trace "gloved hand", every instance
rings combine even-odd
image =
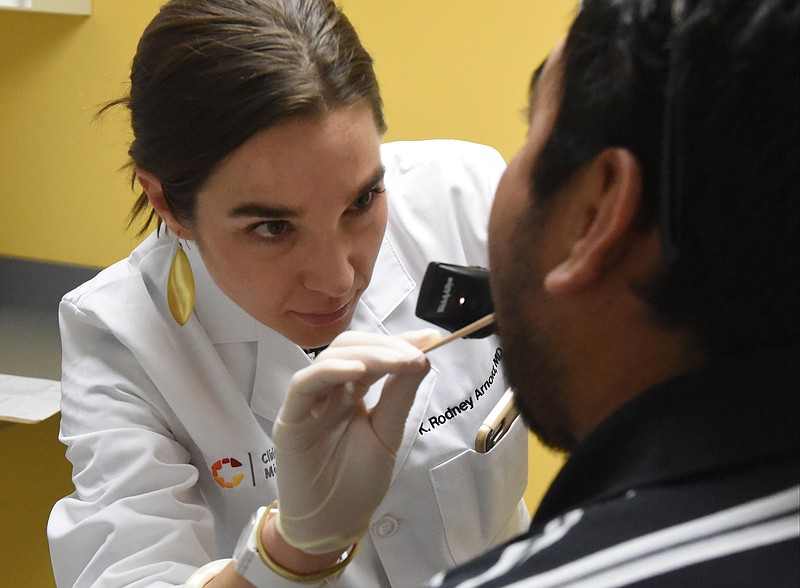
[[[273,430],[278,472],[279,515],[276,521],[278,531],[289,544],[308,553],[326,553],[345,549],[357,541],[366,533],[373,512],[381,502],[389,486],[406,419],[418,387],[429,369],[428,361],[418,348],[440,337],[435,330],[408,333],[401,338],[376,334],[344,332],[308,367],[296,373]],[[370,386],[388,373],[378,404],[368,411],[363,400]]]

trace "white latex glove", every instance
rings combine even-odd
[[[376,334],[348,332],[342,334],[308,367],[296,373],[292,380],[289,393],[279,413],[273,432],[278,470],[279,515],[276,521],[278,531],[289,544],[308,553],[326,553],[345,549],[357,541],[366,533],[372,515],[388,489],[408,413],[412,405],[417,388],[429,369],[428,361],[418,348],[440,337],[436,331],[427,330],[405,334],[400,338]],[[378,404],[368,411],[362,399],[370,386],[388,373]]]

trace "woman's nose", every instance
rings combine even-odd
[[[305,267],[304,276],[304,286],[310,290],[322,293],[331,297],[339,297],[344,296],[351,292],[354,281],[355,273],[350,248],[347,243],[336,239],[334,242],[320,243],[304,262]]]

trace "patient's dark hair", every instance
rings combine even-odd
[[[532,184],[538,201],[546,203],[573,173],[608,146],[624,146],[637,156],[643,171],[644,195],[643,226],[660,226],[665,253],[663,274],[640,290],[664,323],[689,326],[709,352],[715,353],[766,342],[797,341],[800,322],[799,204],[800,200],[800,119],[800,3],[796,0],[585,0],[568,36],[564,49],[560,112],[533,172]]]
[[[193,218],[196,193],[221,160],[256,133],[289,118],[322,115],[337,107],[350,105],[363,101],[371,107],[379,132],[385,132],[382,103],[372,61],[350,22],[331,0],[173,0],[164,5],[141,36],[131,70],[129,95],[105,106],[126,105],[130,111],[133,139],[129,152],[132,168],[150,172],[160,180],[168,205],[177,218],[188,222]],[[161,223],[142,193],[131,210],[131,224],[142,214],[148,214],[139,234],[144,233],[153,221]]]

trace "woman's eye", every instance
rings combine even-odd
[[[369,192],[355,200],[354,204],[354,208],[358,209],[362,209],[368,207],[371,203],[374,197],[374,192]]]
[[[283,220],[274,220],[262,222],[253,227],[252,232],[258,236],[265,239],[274,239],[283,235],[288,230],[288,222]]]
[[[376,196],[385,192],[386,190],[382,183],[372,188],[369,192],[368,192],[356,199],[353,204],[353,208],[357,210],[363,210],[369,207],[373,202]]]

